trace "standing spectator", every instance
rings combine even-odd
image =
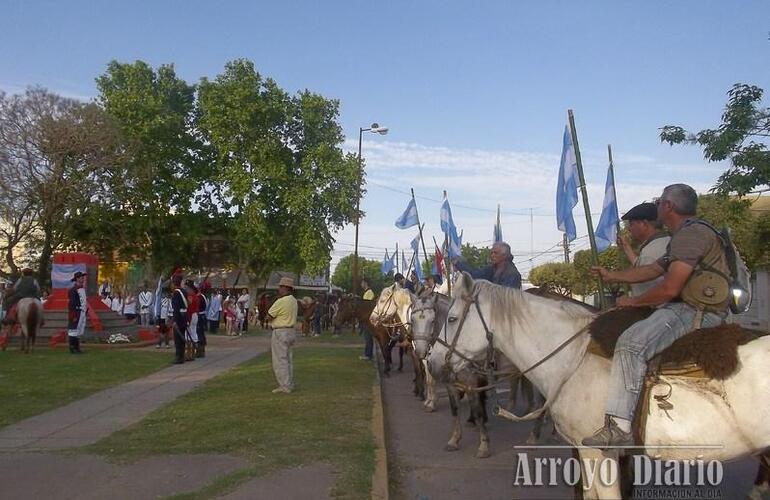
[[[171,302],[171,307],[173,322],[173,333],[175,349],[175,359],[173,364],[184,364],[185,345],[187,326],[187,300],[182,285],[182,274],[176,274],[172,276],[172,283],[174,287]]]
[[[279,282],[278,293],[279,297],[270,308],[267,315],[272,331],[271,342],[272,366],[278,385],[272,392],[277,393],[290,393],[294,390],[293,371],[293,356],[291,348],[296,338],[295,327],[297,320],[298,305],[296,299],[292,296],[294,285],[292,278],[283,277]]]
[[[197,313],[198,317],[197,328],[198,344],[197,357],[201,358],[205,357],[205,349],[207,344],[206,331],[207,318],[206,317],[206,312],[208,308],[208,304],[209,300],[203,292],[203,288],[201,288],[198,293],[198,304]],[[207,283],[204,280],[203,287]]]
[[[187,308],[187,316],[188,326],[187,333],[191,343],[191,351],[189,354],[189,360],[193,360],[198,357],[200,357],[198,352],[199,340],[197,333],[198,329],[197,325],[199,316],[199,305],[198,290],[192,279],[185,280],[185,290],[187,298],[188,307]]]
[[[235,327],[236,335],[242,336],[244,330],[243,326],[245,322],[246,315],[245,310],[241,302],[236,302],[235,307],[235,319],[236,325]]]
[[[137,301],[135,296],[130,293],[126,296],[123,306],[123,314],[127,319],[135,321],[137,318]]]
[[[241,294],[238,299],[238,304],[242,307],[244,315],[245,321],[244,319],[243,324],[239,331],[247,332],[248,326],[248,318],[250,307],[250,297],[248,289],[244,288]]]
[[[123,316],[123,308],[124,304],[122,294],[118,291],[112,299],[111,306],[111,310]]]
[[[212,334],[217,334],[219,326],[220,318],[220,313],[222,309],[222,297],[220,293],[215,292],[211,297],[207,314],[207,318],[209,322],[210,330]]]
[[[359,334],[363,335],[365,340],[364,355],[358,358],[362,360],[369,361],[373,360],[373,351],[374,347],[372,334],[369,330],[366,324],[366,321],[359,321]],[[362,297],[364,301],[373,301],[375,297],[374,293],[371,289],[368,280],[365,278],[361,280],[361,289],[364,290]]]
[[[104,299],[110,297],[112,292],[111,287],[108,280],[104,279],[102,283],[99,290],[99,294],[103,300]]]
[[[158,322],[159,338],[156,348],[161,348],[163,343],[165,342],[165,347],[169,349],[169,326],[167,322],[169,318],[169,314],[171,305],[171,297],[169,293],[164,291],[162,298],[160,300],[160,313]]]
[[[143,326],[149,326],[150,322],[149,323],[151,307],[153,303],[153,295],[147,288],[146,282],[143,285],[138,297],[139,307],[140,324]]]
[[[68,336],[69,350],[71,354],[82,354],[80,347],[80,338],[84,333],[86,325],[87,311],[88,306],[87,302],[86,291],[84,287],[85,283],[86,273],[76,272],[71,280],[75,284],[69,289],[68,296]]]

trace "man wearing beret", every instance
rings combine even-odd
[[[618,233],[617,243],[634,267],[644,266],[655,262],[666,254],[667,247],[671,239],[670,235],[662,229],[662,223],[657,220],[657,206],[653,203],[645,202],[634,207],[621,217],[626,221],[631,237],[640,244],[638,255],[633,249],[629,242]],[[655,279],[644,282],[631,284],[630,297],[638,297],[664,280],[661,276]]]

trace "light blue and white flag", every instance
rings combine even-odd
[[[381,264],[381,270],[382,274],[386,275],[390,273],[392,271],[393,267],[393,258],[389,257],[387,249],[386,248],[384,259]]]
[[[462,244],[462,236],[458,235],[456,227],[453,220],[450,206],[447,198],[445,198],[440,210],[440,222],[441,230],[447,235],[449,244],[448,247],[448,255],[451,260],[461,256],[460,251]]]
[[[557,226],[559,230],[566,233],[568,241],[572,241],[576,239],[576,228],[572,212],[573,208],[577,205],[578,197],[577,189],[578,183],[577,162],[575,150],[570,133],[569,126],[565,126],[563,141],[563,147],[557,184],[556,201],[556,208]]]
[[[395,226],[400,229],[406,229],[413,226],[418,225],[419,221],[417,209],[415,200],[416,199],[412,198],[409,203],[405,210],[402,214],[395,222]]]
[[[419,252],[415,250],[414,259],[414,267],[415,273],[419,281],[422,282],[424,281],[424,275],[420,261],[419,256]]]
[[[617,231],[617,226],[619,219],[616,195],[614,187],[614,174],[612,164],[609,165],[605,188],[605,192],[602,213],[595,232],[597,250],[601,252],[616,241]]]

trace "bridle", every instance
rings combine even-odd
[[[470,364],[470,369],[478,374],[487,376],[488,384],[480,387],[454,382],[455,387],[467,392],[481,392],[495,387],[505,380],[522,377],[542,365],[579,337],[588,331],[590,323],[565,340],[549,353],[526,369],[514,372],[500,372],[495,370],[494,353],[494,333],[488,326],[478,302],[479,291],[477,290],[469,297],[462,296],[462,300],[465,302],[459,324],[450,344],[446,339],[446,323],[444,328],[445,336],[442,340],[438,335],[435,341],[447,347],[443,369],[449,374],[455,374],[450,361],[453,356],[457,356]],[[457,350],[457,344],[470,309],[474,305],[486,334],[487,346],[484,365]],[[537,418],[549,408],[556,395],[568,378],[566,376],[553,390],[542,407],[522,417],[518,417],[511,414],[513,418],[520,420],[531,420]],[[449,311],[454,303],[455,298],[450,306]],[[448,314],[445,322],[449,320]]]
[[[394,298],[396,289],[396,284],[395,283],[390,287],[391,293],[386,302],[385,301],[384,311],[381,312],[379,300],[372,313],[377,315],[378,318],[386,318],[390,321],[381,321],[379,324],[388,329],[394,328],[395,329],[408,326],[409,322],[403,322],[400,318],[397,312],[398,308]],[[388,310],[392,304],[396,307],[396,313],[388,316],[385,316],[384,312]]]

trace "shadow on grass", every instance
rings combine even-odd
[[[218,478],[199,491],[178,498],[206,498],[232,490],[244,481],[279,469],[320,462],[331,463],[337,476],[333,494],[337,497],[362,498],[369,495],[374,458],[374,446],[371,428],[373,371],[370,365],[359,364],[355,351],[343,348],[303,346],[295,349],[294,358],[296,391],[291,394],[271,394],[274,382],[269,355],[263,355],[211,380],[198,389],[153,413],[139,423],[82,450],[99,453],[120,461],[132,460],[149,455],[166,455],[196,453],[217,453],[241,456],[249,460],[251,466]]]

